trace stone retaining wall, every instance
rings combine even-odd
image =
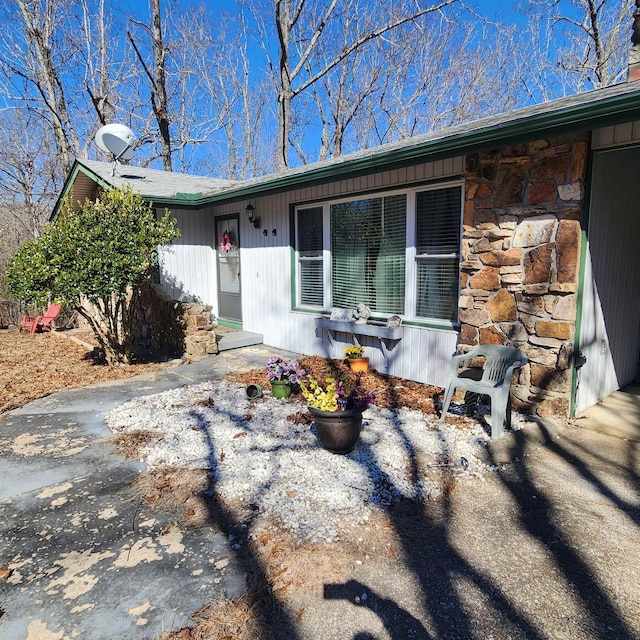
[[[142,290],[135,316],[133,342],[134,350],[141,351],[172,352],[183,355],[187,362],[196,362],[218,352],[217,341],[211,306],[194,303],[185,303],[170,299],[159,285],[152,285]]]
[[[218,353],[217,340],[211,306],[194,303],[185,303],[169,298],[160,286],[155,284],[142,288],[134,316],[132,342],[133,349],[137,354],[148,353],[170,355],[184,358],[186,362],[196,362]],[[88,323],[80,316],[77,321],[81,328],[90,328]]]
[[[583,205],[587,150],[587,138],[582,134],[518,145],[467,157],[466,187],[461,272],[461,295],[459,300],[461,328],[460,339],[461,350],[465,351],[478,344],[511,344],[520,348],[529,356],[530,364],[519,372],[517,383],[512,387],[515,407],[542,416],[556,415],[567,416],[570,402],[581,232],[580,217]]]

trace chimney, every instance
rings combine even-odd
[[[631,38],[632,45],[629,56],[628,67],[627,82],[632,82],[640,80],[640,0],[635,1],[636,9],[633,14],[633,32]]]

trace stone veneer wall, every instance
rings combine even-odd
[[[169,298],[159,286],[152,285],[142,289],[136,312],[134,322],[133,347],[137,351],[172,353],[183,356],[187,362],[196,362],[218,352],[217,340],[212,315],[212,307],[208,305],[180,302]]]
[[[461,323],[460,348],[464,352],[479,344],[509,344],[522,348],[531,363],[520,370],[512,388],[514,407],[543,417],[553,415],[568,416],[570,403],[581,231],[580,218],[584,197],[587,150],[587,136],[581,134],[508,147],[467,157],[461,274],[460,319]]]

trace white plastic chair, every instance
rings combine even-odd
[[[453,357],[450,379],[445,393],[440,423],[443,423],[455,389],[460,388],[483,395],[489,396],[491,401],[491,437],[494,441],[501,436],[503,427],[506,421],[507,429],[511,424],[511,409],[510,388],[513,371],[527,363],[528,359],[522,351],[514,347],[499,345],[484,345],[475,348],[467,353]],[[485,357],[481,381],[464,377],[460,377],[458,369],[461,364],[476,357]]]

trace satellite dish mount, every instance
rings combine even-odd
[[[104,152],[113,156],[113,165],[112,176],[115,176],[116,167],[120,159],[128,160],[133,157],[133,146],[137,140],[131,129],[122,124],[112,123],[101,127],[97,132],[95,138],[96,145]]]

